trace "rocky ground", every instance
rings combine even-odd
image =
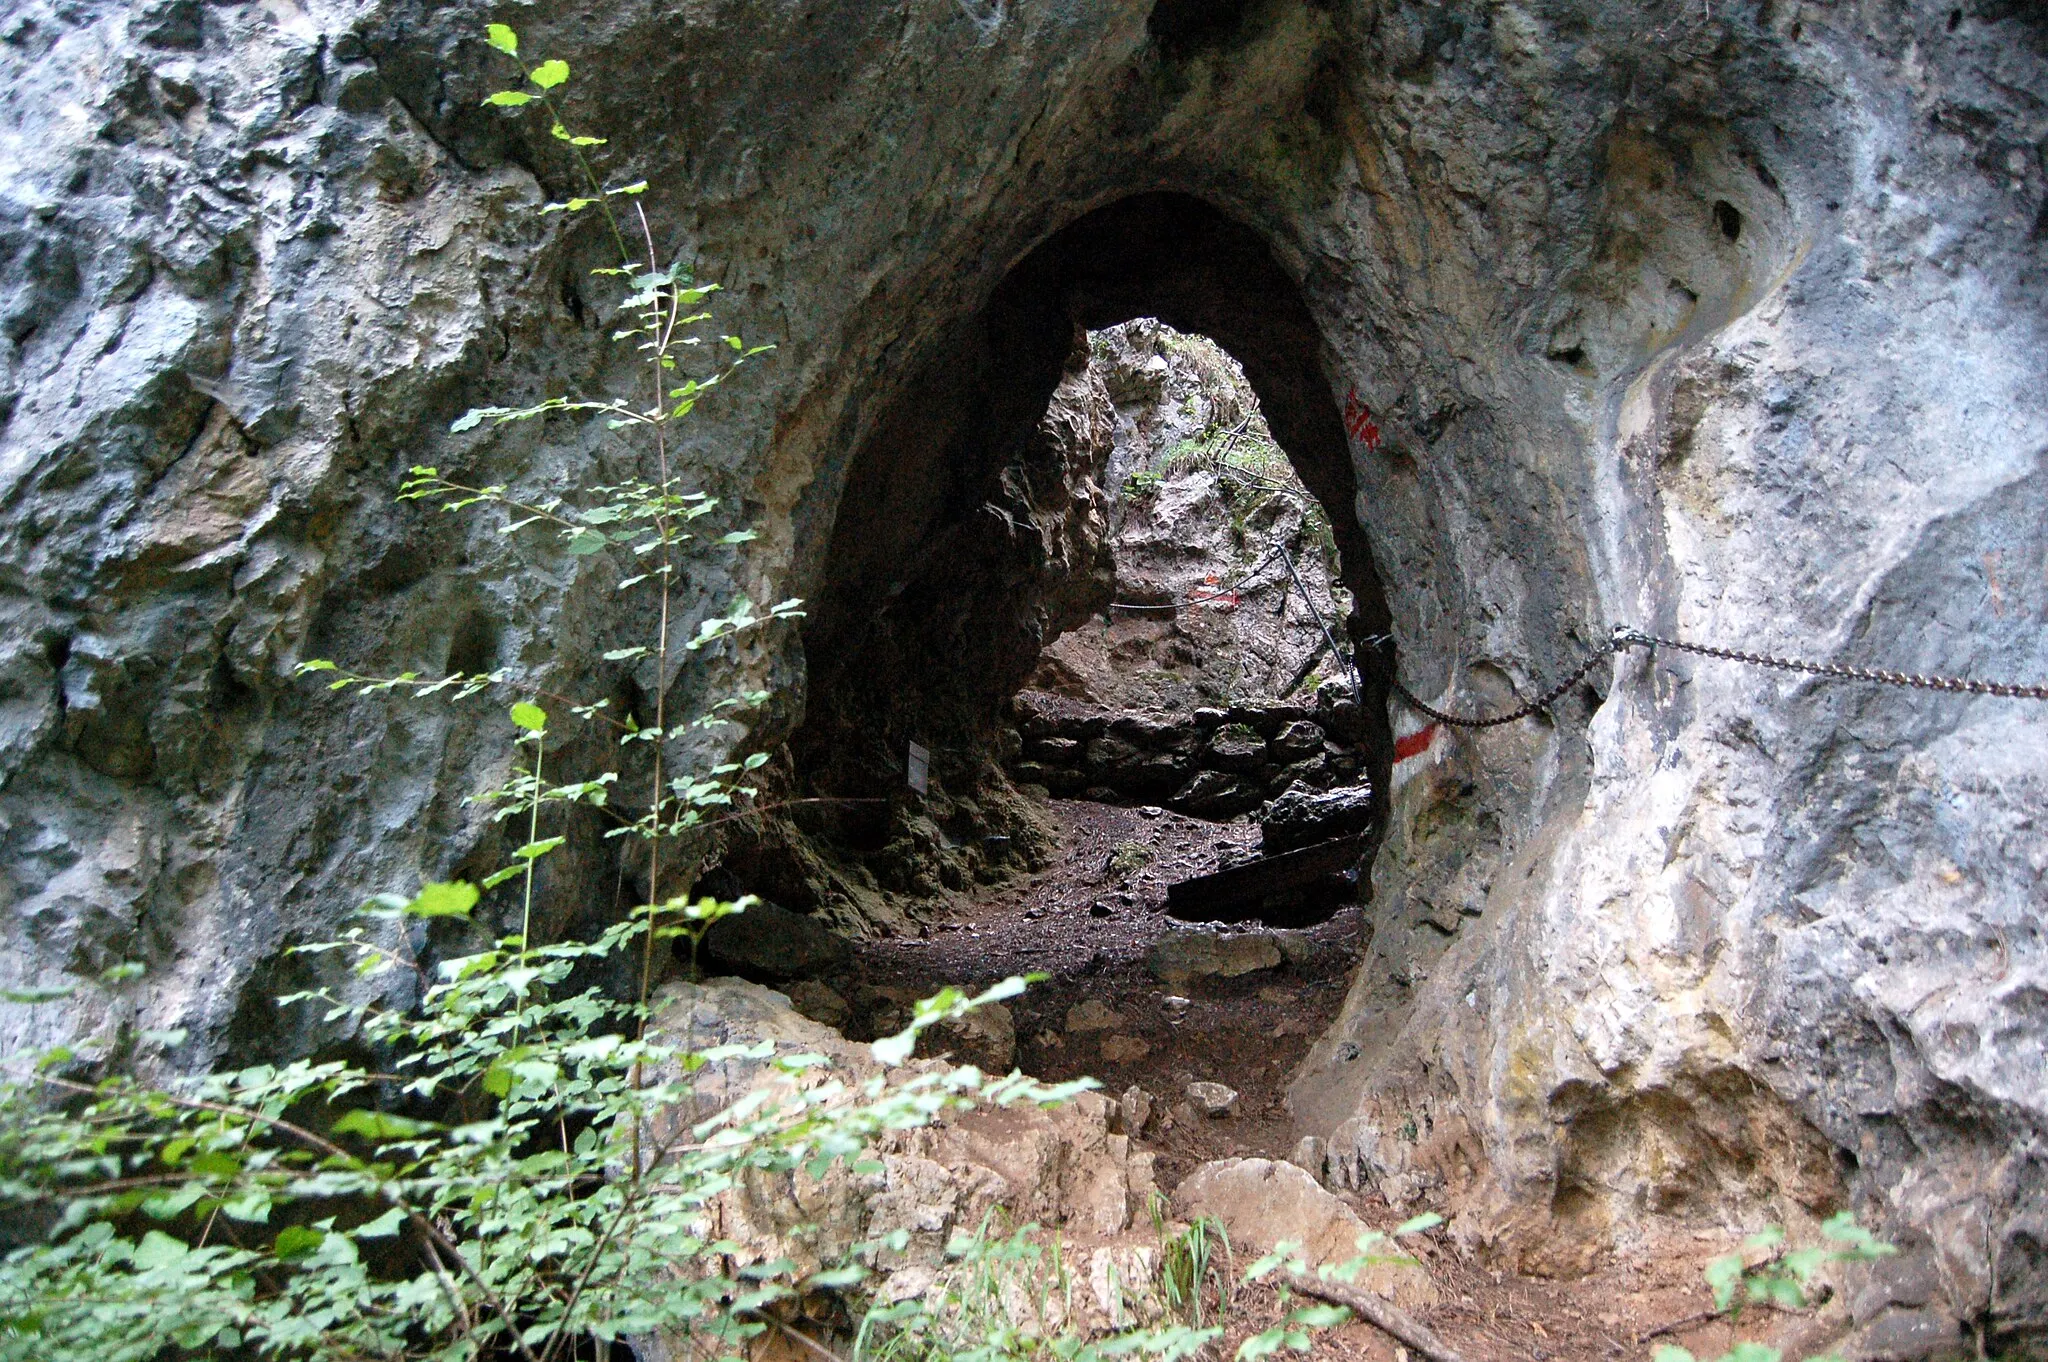
[[[1151,1155],[1157,1187],[1169,1199],[1197,1171],[1226,1159],[1287,1159],[1297,1135],[1285,1101],[1286,1085],[1316,1036],[1334,1019],[1371,925],[1362,906],[1352,905],[1317,927],[1299,932],[1190,930],[1164,914],[1165,887],[1251,849],[1259,833],[1251,822],[1211,823],[1162,810],[1056,800],[1048,804],[1060,851],[1047,869],[962,898],[921,936],[861,942],[830,985],[816,980],[785,985],[801,1011],[863,1039],[901,1024],[905,1004],[944,985],[983,986],[1011,974],[1044,974],[1025,996],[947,1046],[956,1057],[988,1065],[1011,1062],[1048,1081],[1093,1075],[1120,1107],[1134,1150]],[[1416,1315],[1470,1362],[1552,1362],[1649,1356],[1653,1332],[1680,1320],[1693,1323],[1658,1338],[1715,1356],[1735,1337],[1724,1325],[1692,1319],[1709,1307],[1699,1268],[1737,1241],[1733,1232],[1682,1233],[1600,1261],[1579,1280],[1547,1280],[1494,1266],[1482,1246],[1459,1234],[1455,1218],[1448,1228],[1410,1242],[1418,1262],[1401,1288]],[[1313,1356],[1402,1361],[1392,1339],[1356,1322],[1319,1338]],[[1275,1320],[1280,1302],[1270,1287],[1240,1287],[1231,1301],[1229,1346]],[[1317,1206],[1330,1213],[1340,1204],[1368,1226],[1390,1229],[1419,1207],[1392,1208],[1375,1194],[1317,1191]],[[1755,1337],[1789,1321],[1767,1316],[1743,1332]],[[1239,1243],[1239,1258],[1248,1262],[1259,1246]],[[1256,1239],[1262,1226],[1244,1223],[1242,1237]]]

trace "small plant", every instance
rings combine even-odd
[[[1201,1217],[1177,1233],[1166,1232],[1163,1199],[1155,1192],[1150,1203],[1155,1230],[1161,1241],[1159,1287],[1169,1307],[1197,1328],[1203,1327],[1205,1291],[1213,1278],[1215,1288],[1217,1319],[1224,1320],[1230,1303],[1231,1287],[1228,1274],[1219,1268],[1215,1252],[1219,1244],[1226,1260],[1230,1252],[1227,1234],[1219,1223]]]
[[[1105,871],[1110,877],[1124,878],[1144,868],[1153,858],[1153,850],[1142,843],[1134,841],[1124,841],[1114,847],[1105,865]]]
[[[1746,1238],[1738,1250],[1711,1260],[1703,1271],[1712,1295],[1714,1313],[1738,1322],[1745,1308],[1754,1305],[1785,1311],[1805,1310],[1821,1270],[1830,1264],[1872,1261],[1896,1253],[1897,1249],[1858,1223],[1852,1213],[1842,1211],[1819,1227],[1825,1243],[1787,1250],[1787,1234],[1776,1225]],[[1726,1351],[1715,1362],[1780,1362],[1782,1350],[1754,1341],[1743,1341]],[[1693,1353],[1678,1345],[1664,1344],[1653,1350],[1653,1362],[1697,1362]],[[1806,1362],[1835,1362],[1825,1358],[1809,1358]]]
[[[1140,500],[1156,492],[1166,480],[1165,474],[1148,469],[1138,469],[1128,474],[1123,483],[1123,492],[1127,499]]]

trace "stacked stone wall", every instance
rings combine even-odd
[[[1026,691],[1011,701],[1012,724],[1000,737],[1006,770],[1019,784],[1040,786],[1055,797],[1083,797],[1108,802],[1157,804],[1197,817],[1225,819],[1248,813],[1298,783],[1318,791],[1353,782],[1363,768],[1363,758],[1347,735],[1355,732],[1356,708],[1321,696],[1316,704],[1200,708],[1186,714],[1121,713],[1043,692]]]

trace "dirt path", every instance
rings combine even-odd
[[[925,938],[865,942],[857,957],[854,1034],[886,1028],[891,1000],[930,992],[940,985],[982,986],[1012,974],[1048,974],[1012,1006],[1018,1066],[1049,1081],[1093,1074],[1112,1095],[1141,1085],[1165,1113],[1141,1144],[1156,1153],[1158,1183],[1168,1191],[1203,1161],[1242,1156],[1286,1158],[1296,1137],[1283,1100],[1286,1084],[1312,1042],[1337,1016],[1367,928],[1364,909],[1354,906],[1295,938],[1293,959],[1234,978],[1199,978],[1171,989],[1148,969],[1148,953],[1175,924],[1163,911],[1167,884],[1209,870],[1257,841],[1253,825],[1209,823],[1164,811],[1052,800],[1065,854],[1045,870],[963,902]],[[1604,1260],[1575,1282],[1528,1278],[1487,1266],[1443,1237],[1416,1250],[1443,1297],[1425,1321],[1470,1362],[1591,1362],[1648,1357],[1655,1344],[1642,1335],[1706,1307],[1699,1266],[1735,1243],[1733,1231],[1682,1236]],[[1391,1340],[1360,1323],[1321,1337],[1315,1356],[1403,1362]],[[1181,1096],[1191,1080],[1221,1081],[1241,1094],[1234,1111],[1219,1120],[1197,1115]],[[1228,1345],[1274,1320],[1278,1301],[1268,1289],[1240,1292]],[[1667,1338],[1711,1357],[1733,1340],[1724,1325],[1709,1323]],[[1388,1227],[1405,1217],[1371,1196],[1345,1198],[1368,1224]]]
[[[1133,809],[1080,801],[1051,801],[1066,853],[1047,870],[991,892],[923,939],[878,941],[860,947],[859,970],[870,988],[927,992],[941,984],[985,985],[1012,974],[1050,975],[1012,1005],[1019,1067],[1048,1081],[1094,1075],[1113,1096],[1137,1084],[1159,1101],[1162,1114],[1153,1140],[1161,1185],[1169,1188],[1197,1164],[1211,1159],[1244,1156],[1284,1157],[1294,1142],[1284,1097],[1286,1082],[1316,1036],[1336,1018],[1355,959],[1361,910],[1353,906],[1321,926],[1291,937],[1299,958],[1234,978],[1201,977],[1171,988],[1150,972],[1146,956],[1174,922],[1163,913],[1167,884],[1217,868],[1224,854],[1256,844],[1253,825],[1210,823],[1155,809]],[[1221,1082],[1241,1094],[1233,1112],[1220,1120],[1177,1111],[1189,1081]]]

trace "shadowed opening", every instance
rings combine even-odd
[[[808,672],[805,721],[789,741],[796,795],[838,801],[804,807],[795,821],[813,841],[857,859],[882,890],[926,892],[1000,874],[1005,857],[1027,856],[1031,832],[1005,809],[1000,750],[1010,700],[1028,680],[1048,642],[1109,604],[1110,575],[1088,561],[1060,506],[1061,455],[1045,421],[1057,385],[1088,363],[1088,333],[1144,316],[1213,339],[1241,364],[1273,437],[1328,517],[1354,609],[1348,625],[1361,638],[1385,632],[1389,615],[1358,518],[1347,434],[1326,374],[1324,341],[1296,286],[1255,231],[1191,196],[1158,192],[1125,199],[1084,216],[1047,239],[1008,272],[982,309],[929,349],[852,458],[819,588],[802,631]],[[832,907],[814,859],[739,846],[726,858],[738,884],[805,912]],[[1353,735],[1374,791],[1385,792],[1393,746],[1373,657],[1361,655],[1365,684]],[[913,744],[929,753],[929,791],[910,789],[906,764]],[[934,842],[951,855],[920,859],[905,842]]]

